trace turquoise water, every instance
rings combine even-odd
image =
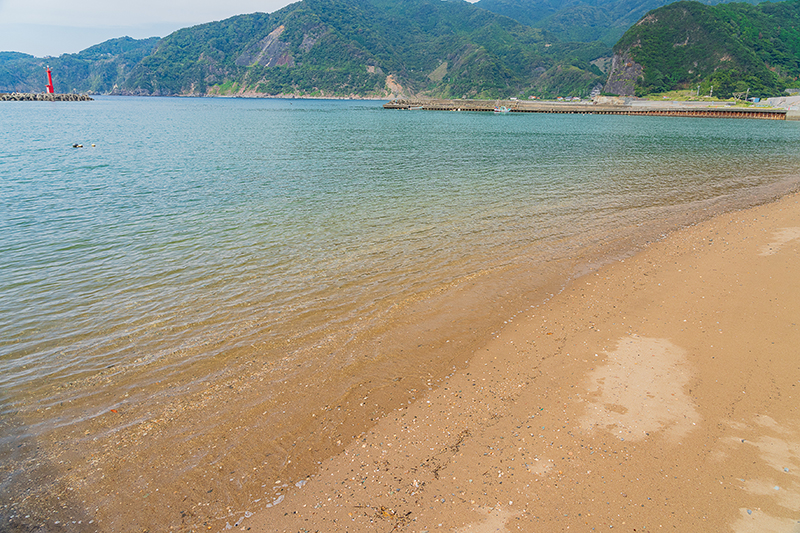
[[[0,110],[0,267],[0,445],[7,451],[28,441],[43,444],[42,461],[54,465],[63,453],[47,447],[71,434],[93,434],[99,441],[74,441],[76,449],[101,449],[112,439],[126,441],[145,461],[149,452],[140,432],[169,447],[180,441],[207,448],[234,425],[267,428],[261,447],[282,458],[270,467],[273,473],[286,470],[286,439],[300,439],[292,423],[350,393],[369,363],[391,378],[435,357],[406,351],[410,331],[425,331],[430,346],[459,331],[432,325],[445,313],[470,331],[471,346],[499,326],[517,303],[535,304],[537,292],[674,228],[721,211],[763,201],[795,188],[800,178],[800,123],[751,120],[386,111],[377,102],[277,100],[104,98],[89,103],[4,103]],[[167,460],[158,477],[167,485],[190,470],[200,477],[216,459]],[[10,468],[14,482],[34,492],[35,475]],[[242,438],[225,453],[246,462],[251,445]],[[110,409],[130,413],[122,429],[104,419]],[[230,491],[227,503],[256,499],[243,488]],[[152,420],[167,420],[158,432],[135,429]],[[227,389],[241,390],[246,399],[225,399]],[[62,471],[54,483],[71,483]],[[83,467],[89,479],[100,470]]]

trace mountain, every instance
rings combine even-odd
[[[650,12],[628,31],[615,46],[614,65],[605,91],[610,93],[643,95],[676,89],[699,88],[700,94],[709,94],[713,90],[713,95],[729,99],[735,92],[755,96],[777,96],[789,87],[797,87],[800,79],[800,0],[789,0],[784,2],[753,5],[738,3],[709,6],[695,2],[681,1]]]
[[[444,2],[437,0],[304,0],[271,14],[251,14],[180,30],[163,39],[154,53],[139,63],[121,89],[131,94],[282,94],[338,96],[378,96],[422,94],[446,97],[496,97],[534,94],[547,95],[585,92],[603,78],[601,72],[589,62],[602,56],[610,56],[610,48],[600,43],[563,43],[549,33],[528,27],[511,19],[481,10],[466,2]]]
[[[179,30],[159,41],[114,40],[71,55],[44,60],[29,57],[0,58],[0,91],[42,90],[42,70],[48,62],[53,68],[56,91],[87,91],[145,95],[279,95],[388,97],[392,95],[425,95],[447,97],[553,96],[585,93],[605,80],[602,72],[590,61],[611,56],[611,47],[601,43],[564,43],[550,33],[480,9],[464,1],[414,0],[303,0],[271,14],[255,13]]]
[[[666,5],[673,0],[485,0],[481,0],[474,5],[492,12],[504,15],[530,26],[547,30],[562,40],[583,42],[602,41],[611,46],[618,41],[625,31],[649,11]],[[707,4],[715,4],[731,0],[707,0]],[[748,0],[753,4],[759,0]]]
[[[81,92],[108,93],[125,80],[133,67],[154,50],[159,38],[138,40],[128,37],[116,38],[86,49],[76,54],[65,54],[59,57],[37,58],[30,55],[13,52],[0,52],[0,92],[43,92],[46,84],[45,68],[50,66],[54,73],[54,85],[57,93]]]

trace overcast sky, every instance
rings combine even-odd
[[[40,57],[74,53],[112,38],[127,36],[139,39],[155,36],[163,37],[180,28],[227,18],[239,14],[258,12],[274,12],[295,0],[0,0],[0,51],[16,51],[30,54]]]

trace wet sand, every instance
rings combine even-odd
[[[227,521],[231,528],[254,531],[464,531],[672,531],[800,532],[800,356],[800,275],[800,195],[790,195],[774,203],[723,215],[673,233],[634,256],[577,279],[547,302],[521,311],[460,369],[417,401],[388,413],[370,431],[344,443],[345,451],[325,461],[309,479],[264,479],[263,484],[281,494],[264,509],[231,514]],[[367,396],[360,403],[368,407],[373,399]]]

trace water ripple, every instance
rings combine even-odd
[[[489,114],[386,112],[373,103],[103,98],[89,106],[60,108],[57,124],[44,108],[13,106],[4,117],[7,126],[0,135],[0,235],[0,384],[11,393],[90,375],[111,365],[144,364],[177,356],[205,358],[265,339],[315,339],[325,331],[380,314],[380,310],[465,276],[570,243],[575,246],[594,235],[647,221],[658,210],[744,194],[798,176],[797,125],[743,121],[538,115],[499,121]],[[96,147],[73,150],[75,140]]]

